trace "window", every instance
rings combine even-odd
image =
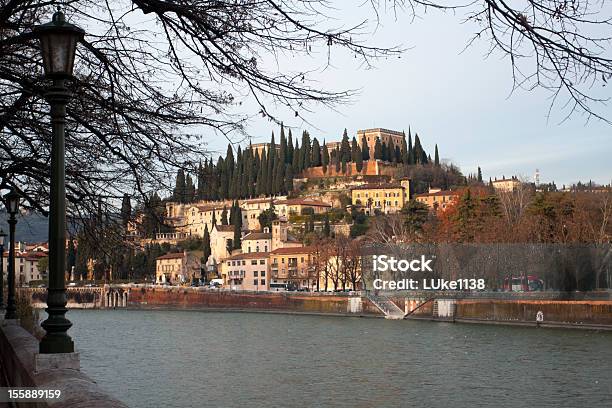
[[[266,272],[265,271],[261,271],[261,275],[259,276],[264,277],[266,276]]]
[[[243,266],[246,265],[246,261],[244,260],[242,260],[242,264]]]
[[[254,277],[258,277],[258,271],[254,271],[253,274]]]
[[[281,258],[281,263],[284,264],[285,262],[285,258]]]
[[[257,265],[257,260],[253,259],[255,260],[251,260],[251,265]]]
[[[260,284],[265,286],[265,279],[261,279],[260,281],[261,283]]]
[[[255,286],[259,285],[258,284],[258,279],[254,279],[253,284]]]
[[[261,264],[259,265],[265,265],[265,259],[261,259],[259,263]]]

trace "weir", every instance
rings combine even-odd
[[[387,297],[383,295],[379,294],[368,293],[367,297],[378,309],[384,313],[386,319],[400,320],[405,318],[405,314],[392,300]]]

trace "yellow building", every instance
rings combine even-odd
[[[410,183],[410,179],[404,179],[398,184],[393,183],[365,184],[351,189],[351,199],[352,205],[359,207],[368,215],[373,215],[377,210],[385,214],[395,213],[401,210],[409,199]]]
[[[356,137],[359,147],[363,149],[363,140],[364,136],[368,145],[370,159],[374,159],[374,151],[377,137],[383,143],[389,145],[392,141],[394,146],[400,146],[405,137],[404,133],[397,131],[379,128],[359,130],[358,129]]]
[[[312,247],[287,247],[283,248],[277,248],[270,253],[270,289],[272,290],[279,285],[292,284],[299,288],[307,288],[311,290],[316,283],[312,273],[311,262]]]
[[[496,179],[491,182],[495,190],[505,192],[511,192],[517,190],[521,183],[519,179],[513,176],[507,180],[505,177],[499,180]]]
[[[460,193],[453,191],[447,190],[433,189],[429,189],[428,193],[419,194],[415,196],[416,201],[420,202],[427,205],[431,209],[435,211],[440,210],[444,210],[458,199]]]
[[[313,210],[315,214],[325,213],[331,209],[332,205],[328,203],[310,198],[296,198],[294,199],[280,200],[275,202],[275,209],[280,216],[301,215],[304,209],[309,208]]]
[[[244,253],[231,256],[224,261],[221,268],[223,280],[230,289],[235,290],[242,290],[257,291],[269,289],[268,280],[269,274],[268,269],[269,253],[265,252],[253,252],[249,253]]]
[[[189,282],[194,278],[199,279],[201,272],[199,259],[196,257],[185,252],[178,253],[169,253],[156,258],[156,282],[161,283],[166,282],[174,284]]]

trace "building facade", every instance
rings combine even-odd
[[[181,252],[179,253],[169,253],[156,258],[156,282],[161,283],[169,283],[176,284],[185,283],[195,279],[199,279],[201,274],[200,263],[199,259],[195,256],[186,252]]]
[[[381,142],[388,145],[392,142],[394,146],[400,146],[405,138],[404,132],[403,132],[380,128],[358,130],[356,137],[359,147],[363,149],[363,142],[364,136],[368,146],[370,159],[374,159],[374,151],[377,137]]]
[[[365,184],[351,189],[351,201],[353,205],[363,210],[368,215],[373,215],[378,211],[385,214],[390,214],[398,212],[403,208],[405,204],[410,198],[410,182],[407,178],[398,183]]]
[[[415,200],[422,203],[427,205],[431,210],[437,211],[439,210],[444,211],[451,205],[457,201],[459,197],[459,193],[455,191],[435,189],[430,188],[428,193],[419,194],[415,195]]]
[[[222,263],[221,272],[223,278],[226,286],[233,290],[265,291],[269,289],[269,270],[268,266],[269,258],[269,253],[265,252],[252,252],[233,255],[229,257]]]
[[[521,183],[516,176],[512,176],[514,177],[508,178],[496,179],[492,181],[492,185],[495,190],[503,192],[510,192],[514,191],[520,187]]]
[[[313,275],[311,259],[311,254],[314,252],[312,247],[289,247],[285,248],[277,248],[270,253],[270,279],[271,290],[275,285],[282,284],[292,284],[299,288],[305,288],[311,290],[316,286],[316,279]]]

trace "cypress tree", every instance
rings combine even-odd
[[[122,224],[124,228],[128,228],[127,227],[131,218],[131,202],[129,194],[125,193],[122,200],[121,212],[121,216]]]
[[[361,147],[362,153],[362,160],[366,161],[370,159],[369,148],[365,134],[362,138],[362,143]]]
[[[173,197],[175,201],[182,203],[185,202],[185,195],[186,191],[185,189],[186,185],[185,174],[183,169],[178,169],[176,179]]]
[[[268,168],[267,161],[265,153],[263,154],[262,155],[262,159],[260,163],[261,170],[260,175],[258,178],[257,186],[258,190],[258,195],[266,195],[266,191],[268,174]]]
[[[233,225],[233,233],[234,231],[232,243],[233,248],[231,249],[237,249],[241,248],[241,237],[242,223],[242,219],[241,215],[239,215],[235,217],[235,222]]]
[[[355,137],[353,137],[351,144],[351,160],[356,166],[356,170],[360,172],[362,170],[363,164],[362,152],[359,146]]]
[[[438,147],[436,143],[435,147],[434,164],[437,167],[441,166],[440,165],[439,156]]]
[[[301,162],[300,156],[301,150],[298,144],[297,137],[294,144],[294,148],[292,160],[293,172],[294,174],[298,174],[301,172],[300,165],[300,160]]]
[[[412,141],[411,130],[409,126],[408,143],[408,155],[409,161],[408,159],[408,164],[416,164],[415,159],[413,146]]]
[[[309,168],[311,165],[310,157],[311,159],[311,150],[310,137],[307,131],[303,131],[302,140],[302,146],[300,156],[300,171]]]
[[[228,215],[226,206],[224,205],[223,209],[221,213],[221,225],[228,225],[228,218],[227,220]]]
[[[188,203],[193,202],[193,200],[195,196],[195,187],[191,175],[187,174],[186,176],[185,191],[185,200],[184,202]]]
[[[382,160],[385,161],[389,161],[389,154],[388,145],[384,142],[382,142]]]
[[[350,142],[348,138],[347,129],[345,128],[344,130],[340,148],[340,160],[344,163],[345,163],[351,160],[351,147]]]
[[[380,140],[377,136],[374,149],[374,159],[377,160],[382,160],[383,158],[383,146]]]
[[[267,176],[265,180],[267,181],[266,186],[265,195],[272,195],[274,174],[275,169],[274,165],[276,157],[277,151],[276,153],[274,133],[272,132],[270,147],[268,150],[267,169]]]
[[[284,130],[284,126],[282,122],[281,124],[280,137],[280,145],[279,156],[280,160],[283,164],[283,168],[285,166],[284,165],[287,161],[287,142]]]
[[[212,252],[211,250],[210,239],[210,235],[208,230],[208,226],[205,226],[205,228],[202,241],[202,248],[203,252],[202,261],[202,265],[205,265]]]
[[[340,151],[337,147],[334,151],[334,157],[335,169],[337,173],[339,173],[341,168],[341,164]]]
[[[402,162],[402,158],[401,153],[400,146],[395,145],[395,161],[393,162],[400,163]]]
[[[201,161],[200,161],[196,175],[196,181],[197,185],[196,190],[196,196],[197,200],[203,200],[205,195],[204,173],[205,164],[204,166]]]
[[[409,164],[408,149],[405,134],[402,140],[400,152],[400,161],[405,165]]]
[[[478,182],[482,183],[483,182],[482,173],[480,166],[478,166],[477,176]]]
[[[211,226],[212,224],[211,230],[216,224],[217,226],[216,213],[216,209],[214,208],[212,209],[212,213]]]
[[[285,164],[285,175],[284,173],[285,190],[283,190],[287,193],[291,192],[293,189],[293,175],[292,168],[291,164]]]
[[[325,140],[324,139],[323,146],[322,157],[322,161],[323,173],[327,173],[328,166],[330,162],[329,152],[325,142]]]
[[[356,168],[358,172],[361,172],[363,168],[363,160],[362,155],[360,150],[359,154],[360,153],[357,157],[356,164]]]
[[[218,198],[223,199],[227,198],[228,194],[229,180],[228,174],[224,159],[220,156],[217,165],[217,171],[219,176],[218,179]]]
[[[291,129],[289,129],[288,140],[287,154],[286,159],[286,163],[291,164],[293,163],[294,147],[293,143],[293,139]]]
[[[325,213],[324,225],[323,230],[323,234],[325,237],[329,237],[331,235],[331,231],[329,217],[328,213]]]
[[[397,163],[396,154],[395,147],[392,139],[390,139],[389,142],[388,147],[388,151],[387,158],[389,162]]]
[[[273,194],[277,194],[281,193],[285,191],[285,168],[286,166],[283,161],[279,158],[275,164],[275,172]]]
[[[317,138],[316,137],[313,139],[312,148],[312,158],[311,163],[313,167],[316,167],[321,166],[321,147],[319,143]]]

